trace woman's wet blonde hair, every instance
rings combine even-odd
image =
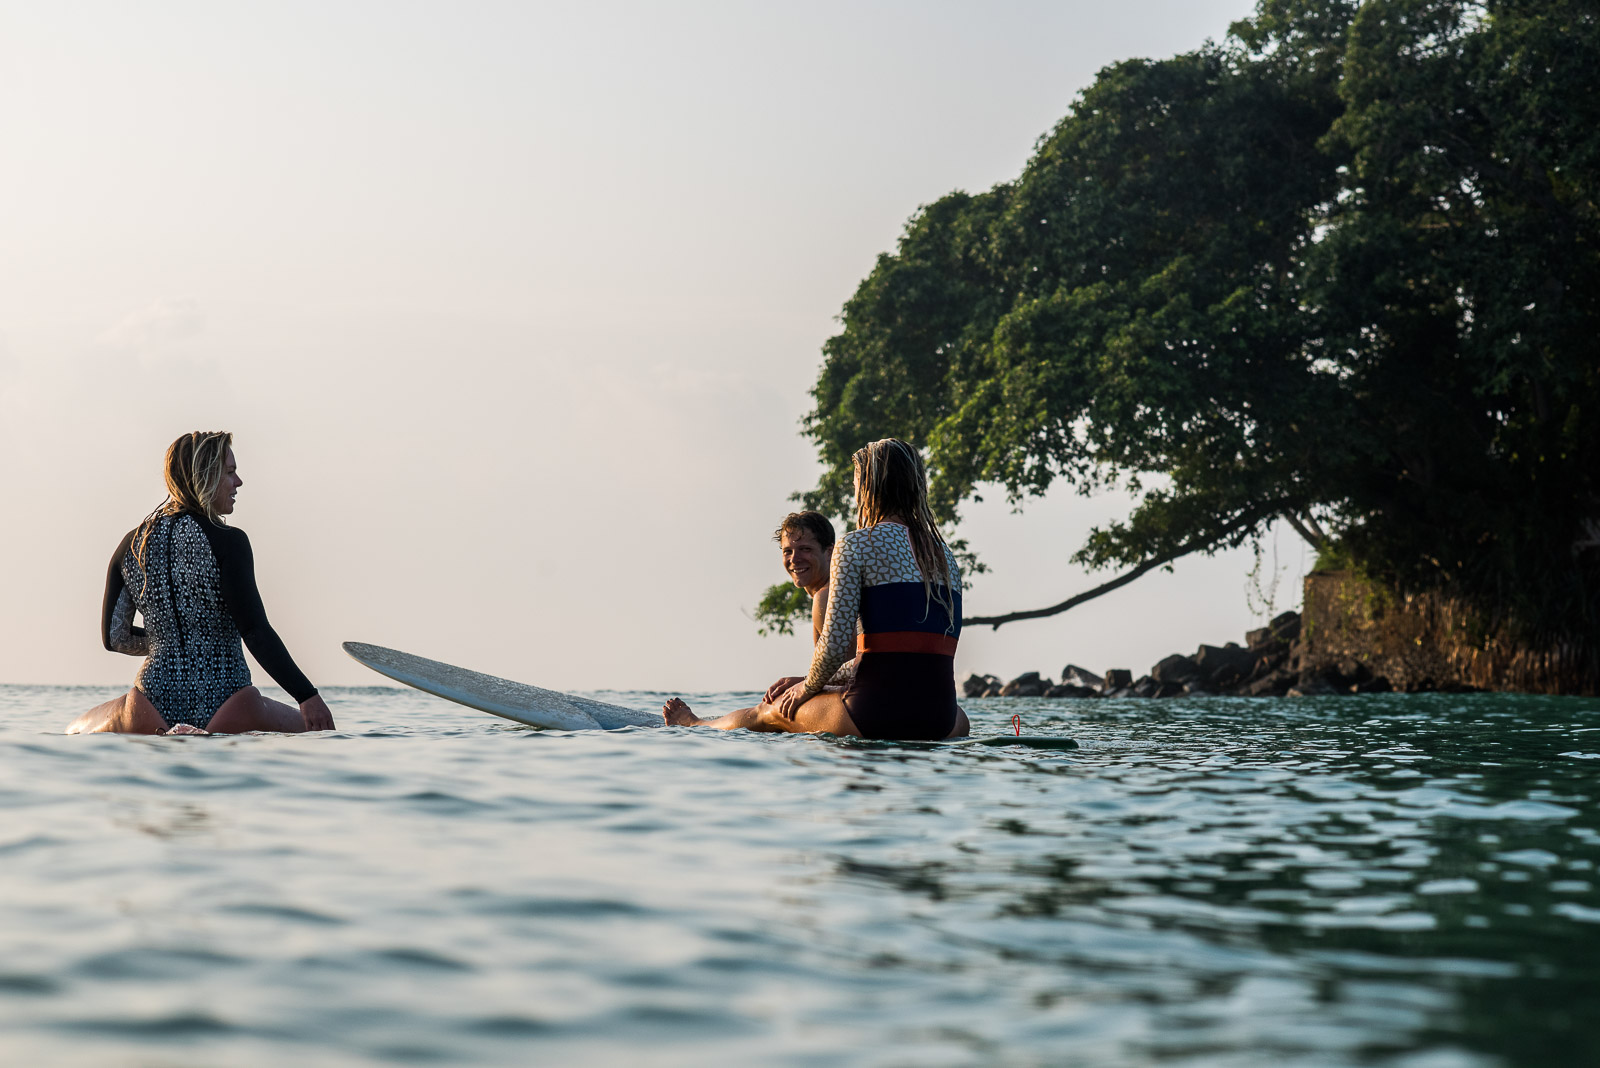
[[[215,525],[223,525],[223,518],[216,508],[215,497],[226,471],[227,454],[232,442],[233,433],[222,431],[196,431],[178,437],[167,449],[164,461],[164,475],[169,499],[142,520],[136,541],[138,546],[135,556],[143,568],[145,545],[154,526],[161,517],[185,513],[201,516]]]
[[[904,521],[908,529],[915,559],[921,573],[926,595],[946,608],[955,620],[953,589],[955,582],[950,569],[946,546],[928,502],[926,468],[918,450],[900,439],[886,438],[869,443],[852,455],[858,493],[857,526],[866,528],[891,517]]]

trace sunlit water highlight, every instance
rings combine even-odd
[[[993,699],[968,703],[981,743],[905,746],[675,729],[565,734],[533,731],[403,689],[328,690],[341,732],[325,736],[168,739],[59,735],[71,716],[115,692],[97,688],[0,686],[0,1019],[8,1064],[315,1065],[386,1063],[1406,1065],[1599,1064],[1600,808],[1591,785],[1600,762],[1600,701],[1488,695],[1076,702]],[[733,709],[749,694],[695,697],[700,710]],[[605,699],[647,707],[667,695],[603,693]],[[1077,750],[1037,739],[1075,737]]]

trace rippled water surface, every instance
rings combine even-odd
[[[386,1063],[1407,1065],[1600,1064],[1600,803],[1600,701],[1488,695],[1078,702],[993,699],[968,703],[980,741],[908,746],[678,729],[568,734],[533,731],[403,689],[327,690],[342,731],[327,736],[170,739],[59,735],[67,720],[114,690],[0,686],[0,1027],[8,1064],[305,1065]],[[701,710],[737,708],[749,694],[698,697]],[[658,705],[661,694],[606,694],[620,703]]]

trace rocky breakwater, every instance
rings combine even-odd
[[[1063,670],[1058,684],[1037,672],[1030,672],[1004,683],[994,675],[970,675],[962,684],[965,697],[1017,696],[1075,698],[1118,697],[1160,698],[1184,695],[1247,696],[1303,696],[1343,693],[1386,692],[1392,688],[1387,680],[1356,660],[1311,666],[1299,613],[1287,612],[1273,619],[1267,626],[1246,633],[1244,644],[1200,645],[1193,655],[1172,654],[1154,665],[1148,674],[1135,679],[1128,669],[1110,669],[1102,676],[1070,663]]]

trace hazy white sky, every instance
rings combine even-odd
[[[384,3],[6,3],[0,6],[0,484],[7,579],[0,600],[0,682],[129,682],[137,662],[101,650],[96,631],[105,566],[119,537],[161,499],[160,454],[181,431],[231,428],[245,484],[233,522],[251,534],[268,611],[300,664],[321,684],[377,681],[338,650],[341,639],[372,641],[558,688],[755,689],[779,674],[803,673],[810,637],[760,639],[747,615],[764,585],[782,578],[770,533],[793,491],[814,484],[816,459],[797,427],[838,309],[920,203],[1010,178],[1102,65],[1193,48],[1251,10],[1250,0],[1123,0],[1119,3]],[[1057,673],[1065,662],[1144,669],[1166,652],[1236,638],[1257,621],[1246,599],[1247,552],[1185,563],[1058,618],[964,635],[957,671]],[[1099,581],[1066,562],[1089,526],[1123,507],[1061,493],[1013,515],[1002,502],[975,507],[964,530],[993,568],[967,596],[974,614],[1050,604]],[[1278,609],[1297,606],[1303,548],[1280,533]]]

